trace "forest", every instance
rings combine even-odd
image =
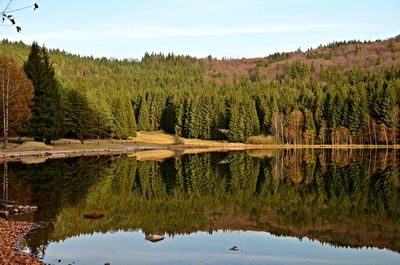
[[[152,131],[161,130],[179,137],[202,139],[217,139],[235,142],[248,142],[251,136],[263,135],[273,144],[335,144],[394,145],[400,142],[400,36],[383,41],[367,42],[351,41],[333,43],[303,52],[277,53],[264,58],[248,59],[215,59],[210,56],[204,59],[170,54],[145,54],[141,60],[96,58],[74,55],[58,50],[49,50],[34,43],[30,46],[19,42],[2,41],[0,45],[0,56],[1,116],[7,121],[0,124],[4,136],[29,136],[38,141],[49,143],[60,138],[74,138],[82,141],[89,138],[113,138],[124,139],[135,136],[135,131]]]

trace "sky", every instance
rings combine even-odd
[[[29,9],[15,13],[17,22],[22,28],[22,33],[17,33],[14,27],[0,25],[0,39],[5,38],[16,41],[22,41],[29,44],[35,41],[49,48],[57,48],[71,53],[96,57],[131,58],[142,58],[145,52],[170,53],[200,57],[211,55],[218,58],[238,58],[263,57],[275,52],[293,51],[300,47],[303,50],[333,41],[350,40],[370,40],[390,38],[400,34],[400,0],[305,0],[301,1],[289,0],[115,0],[111,1],[93,0],[37,0],[40,8],[35,11]],[[14,0],[10,8],[17,8],[30,5],[36,0]],[[0,0],[0,12],[10,0]]]

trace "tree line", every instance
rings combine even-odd
[[[24,121],[27,126],[12,127],[13,134],[27,134],[40,141],[49,142],[65,136],[82,140],[89,138],[127,138],[135,135],[136,130],[145,131],[161,130],[182,137],[205,139],[221,139],[238,142],[247,142],[251,136],[262,135],[269,136],[269,142],[291,144],[395,144],[399,143],[400,119],[400,65],[394,65],[384,70],[355,68],[344,73],[339,66],[322,68],[316,79],[314,67],[298,61],[283,65],[273,81],[259,80],[254,71],[250,71],[248,76],[237,77],[231,82],[217,82],[206,78],[210,69],[202,60],[184,56],[156,54],[146,54],[140,62],[125,60],[113,60],[74,56],[58,50],[49,51],[35,43],[29,47],[23,44],[4,41],[0,47],[21,64],[24,54],[30,50],[23,68],[34,87],[32,104],[26,104],[26,108],[31,108],[31,116]],[[32,89],[24,95],[26,103],[32,96]],[[3,73],[1,84],[4,91],[6,78]]]

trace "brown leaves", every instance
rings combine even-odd
[[[17,247],[17,243],[20,238],[21,234],[25,233],[30,230],[31,224],[24,222],[11,222],[0,218],[0,260],[2,265],[20,264],[33,265],[42,265],[44,264],[30,256],[26,254],[17,252],[16,247]]]
[[[27,121],[30,116],[31,110],[31,105],[33,94],[33,86],[31,81],[26,76],[22,68],[14,63],[10,58],[0,56],[0,105],[2,108],[3,102],[3,96],[8,93],[9,107],[8,114],[9,112],[9,129],[10,135],[16,135]],[[0,116],[2,117],[3,111],[0,107]],[[4,128],[1,122],[0,128]],[[7,93],[2,94],[3,91]]]

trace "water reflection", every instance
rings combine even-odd
[[[334,246],[386,248],[400,253],[400,183],[398,158],[396,151],[354,150],[304,150],[264,151],[196,154],[167,159],[163,162],[141,161],[126,156],[64,159],[31,165],[16,163],[8,163],[9,196],[17,200],[39,206],[39,212],[23,217],[45,225],[26,235],[25,243],[32,253],[44,255],[49,242],[56,242],[81,235],[122,231],[142,230],[146,234],[163,234],[176,236],[203,231],[247,230],[268,232],[274,235],[314,239]],[[98,220],[84,220],[83,215],[92,212],[104,213],[105,217]]]
[[[75,262],[79,264],[103,264],[107,262],[120,265],[145,264],[159,264],[172,265],[201,264],[206,265],[229,264],[236,265],[250,264],[255,265],[274,264],[278,265],[341,264],[345,265],[352,264],[373,265],[378,264],[393,265],[398,264],[399,259],[398,254],[386,251],[383,259],[380,250],[362,249],[357,250],[344,248],[336,249],[305,239],[301,241],[291,238],[276,237],[264,232],[250,232],[236,231],[228,233],[221,231],[217,231],[210,234],[201,231],[190,235],[177,235],[173,238],[168,238],[156,245],[143,240],[143,235],[141,231],[133,232],[121,232],[86,235],[76,238],[71,238],[58,244],[50,245],[48,251],[51,254],[46,257],[46,262],[59,264],[57,260],[61,259],[62,264],[71,264]],[[240,247],[239,251],[233,252],[228,249],[233,242]],[[72,252],[79,259],[70,256]]]

